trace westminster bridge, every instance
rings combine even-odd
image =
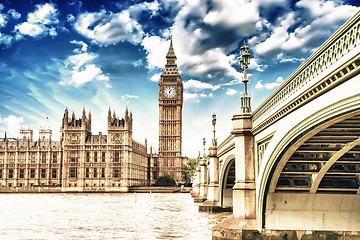
[[[360,11],[339,29],[296,70],[253,112],[243,109],[233,117],[233,130],[223,142],[217,146],[214,133],[213,146],[209,148],[208,156],[201,159],[195,176],[193,192],[196,201],[205,201],[199,208],[203,210],[227,207],[232,207],[233,215],[218,225],[213,230],[213,239],[246,239],[256,236],[255,232],[286,237],[294,233],[299,240],[303,235],[315,234],[319,237],[331,234],[352,238],[360,236],[360,57]]]

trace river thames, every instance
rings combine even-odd
[[[229,215],[229,213],[223,213],[211,214],[198,212],[198,204],[194,203],[190,194],[178,193],[148,193],[102,194],[62,193],[48,194],[0,194],[0,239],[211,239],[211,228],[217,223]]]

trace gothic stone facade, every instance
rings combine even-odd
[[[23,139],[12,139],[6,138],[0,139],[0,186],[11,187],[50,186],[61,186],[62,191],[126,191],[131,186],[141,186],[153,184],[158,177],[168,174],[174,178],[177,183],[182,183],[182,165],[184,157],[182,157],[182,124],[183,84],[176,63],[176,57],[171,40],[169,50],[166,57],[166,64],[159,83],[158,93],[159,107],[159,150],[158,154],[150,150],[150,154],[147,153],[147,143],[143,144],[133,141],[132,132],[133,121],[131,113],[125,112],[125,118],[119,120],[109,109],[107,124],[107,135],[91,135],[91,114],[86,115],[84,109],[80,119],[76,119],[74,113],[69,117],[67,109],[65,111],[60,132],[60,141],[51,141],[51,130],[40,130],[40,136],[38,141],[32,141],[32,130],[22,129]]]
[[[127,191],[129,186],[141,186],[148,185],[151,180],[148,173],[154,170],[149,168],[150,157],[147,153],[147,144],[142,144],[133,140],[132,135],[132,129],[133,121],[131,113],[125,112],[125,118],[119,120],[109,109],[107,125],[108,135],[91,135],[91,114],[86,115],[84,109],[80,119],[76,119],[74,114],[69,118],[67,109],[65,111],[60,132],[60,141],[51,141],[51,130],[40,130],[38,141],[32,141],[32,130],[21,130],[22,139],[3,138],[0,142],[0,186],[25,188],[37,186],[61,187],[62,191]]]

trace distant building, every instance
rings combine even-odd
[[[91,135],[91,114],[86,115],[84,109],[80,119],[76,119],[74,112],[70,119],[66,108],[62,121],[60,141],[51,141],[51,130],[44,130],[40,129],[38,141],[32,141],[33,129],[21,129],[20,132],[23,137],[19,139],[13,139],[5,138],[0,140],[0,186],[12,187],[51,186],[61,186],[63,191],[94,191],[98,190],[113,191],[127,191],[128,187],[148,185],[152,179],[148,178],[149,162],[151,157],[147,152],[147,143],[143,144],[132,139],[132,114],[125,110],[125,118],[119,120],[109,109],[107,125],[108,135],[102,135],[101,131],[98,135]]]
[[[92,135],[91,130],[91,114],[86,115],[84,108],[81,118],[76,119],[74,112],[70,118],[66,108],[60,130],[60,141],[52,141],[50,129],[39,129],[39,140],[33,142],[33,129],[20,129],[21,139],[5,138],[0,138],[0,186],[14,188],[25,188],[37,186],[50,187],[61,187],[61,191],[127,191],[130,186],[144,186],[154,184],[158,177],[168,174],[174,178],[177,183],[182,183],[182,165],[185,158],[182,155],[182,117],[183,95],[183,84],[177,68],[176,59],[171,39],[169,50],[166,57],[167,61],[159,83],[159,152],[157,153],[150,146],[150,153],[147,152],[147,141],[143,144],[133,140],[132,134],[133,130],[133,114],[126,109],[124,118],[118,118],[109,108],[107,122],[107,135]]]

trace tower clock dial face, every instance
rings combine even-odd
[[[168,98],[172,98],[175,97],[176,93],[176,90],[174,86],[167,86],[164,90],[164,96]]]

